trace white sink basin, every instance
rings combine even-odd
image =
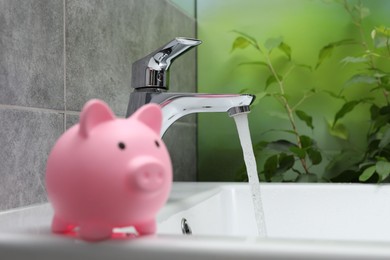
[[[267,238],[258,238],[248,184],[216,183],[175,183],[168,204],[163,208],[158,217],[158,235],[136,238],[131,236],[98,243],[88,243],[80,240],[75,237],[54,235],[49,230],[52,213],[51,205],[47,204],[0,213],[0,259],[107,259],[271,259],[390,259],[390,186],[347,184],[262,184],[262,194],[267,233]],[[181,226],[182,217],[186,219],[192,230],[192,235],[182,235]]]

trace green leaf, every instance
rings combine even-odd
[[[299,158],[301,159],[305,158],[306,154],[306,153],[305,149],[302,149],[296,146],[293,146],[289,147],[289,150],[293,153]]]
[[[323,90],[321,91],[329,95],[334,98],[344,100],[345,102],[345,99],[346,101],[345,96],[341,96],[341,94],[337,94],[331,91],[327,90]]]
[[[279,159],[279,165],[277,171],[278,175],[279,174],[283,173],[292,168],[295,163],[295,160],[293,155],[280,154]]]
[[[369,167],[365,169],[361,175],[359,177],[359,181],[364,182],[368,180],[368,179],[372,177],[373,173],[374,174],[376,170],[376,166],[374,166],[376,165]]]
[[[347,57],[340,61],[340,62],[345,64],[352,63],[364,63],[369,61],[370,60],[366,57],[365,56],[361,57],[351,57],[349,56]]]
[[[292,52],[291,47],[284,42],[280,42],[282,43],[278,46],[279,50],[281,50],[288,58],[288,60],[291,60],[291,54]],[[311,67],[310,68],[311,70]]]
[[[375,139],[376,134],[372,135],[371,136],[369,142],[366,149],[366,153],[370,158],[375,157],[379,152],[378,146],[380,141],[381,140]]]
[[[331,44],[331,45],[324,46],[320,51],[318,56],[318,60],[316,65],[315,68],[316,69],[320,66],[325,59],[331,56],[334,48],[334,45]]]
[[[313,122],[313,118],[304,112],[305,111],[300,110],[296,110],[295,112],[299,119],[305,122],[307,126],[311,128],[312,129],[314,129]]]
[[[285,172],[292,168],[295,163],[295,160],[293,155],[288,155],[284,153],[280,153],[272,156],[268,158],[265,164],[264,168],[264,172],[267,177],[267,179],[275,182],[279,182],[283,181]]]
[[[390,114],[390,105],[385,106],[381,107],[379,111],[380,115],[386,115]]]
[[[270,132],[279,132],[291,134],[294,136],[297,134],[292,130],[284,129],[270,129],[262,133],[264,134]]]
[[[321,153],[317,150],[313,149],[308,149],[307,152],[309,158],[313,165],[317,165],[321,163],[322,161],[322,157]]]
[[[341,123],[333,124],[332,125],[329,121],[328,124],[328,130],[329,134],[335,137],[337,137],[343,140],[347,140],[349,136],[348,130],[347,129],[345,125]]]
[[[288,60],[291,60],[291,55],[292,51],[290,46],[284,42],[283,41],[283,37],[279,37],[275,38],[271,38],[267,39],[264,45],[268,50],[270,54],[275,48],[277,48],[281,51],[287,56]]]
[[[342,45],[356,44],[356,41],[352,39],[346,39],[330,43],[323,47],[319,52],[317,64],[316,63],[315,69],[316,69],[322,64],[325,59],[331,57],[332,54],[335,47],[344,46]]]
[[[355,100],[347,102],[342,106],[342,107],[336,114],[333,123],[332,128],[336,125],[337,121],[353,110],[360,102],[361,104],[361,100]]]
[[[390,129],[387,129],[383,135],[378,146],[381,149],[385,148],[390,142]]]
[[[362,74],[354,74],[350,79],[346,81],[345,86],[348,86],[352,84],[362,83],[369,84],[374,84],[378,83],[378,81],[376,77],[370,75]]]
[[[381,129],[383,127],[389,123],[390,118],[390,114],[387,114],[383,115],[382,114],[377,118],[375,119],[373,129],[375,129],[377,131]]]
[[[278,164],[278,155],[271,155],[266,161],[264,165],[264,170],[263,170],[265,177],[267,181],[270,181],[272,177],[276,172],[276,171]]]
[[[255,45],[259,45],[258,44],[255,38],[243,32],[237,30],[233,30],[233,32],[238,34],[242,36],[248,40],[251,44],[255,46]]]
[[[248,39],[240,36],[238,37],[237,37],[233,43],[231,51],[232,52],[236,49],[243,49],[247,47],[251,44],[249,40],[248,42]]]
[[[352,39],[345,39],[335,42],[333,42],[332,45],[334,45],[336,47],[347,45],[353,44],[357,44],[358,42],[356,40]]]
[[[271,75],[267,78],[266,83],[265,89],[267,89],[271,84],[276,83],[278,82],[275,76],[274,75]],[[280,81],[281,79],[282,81],[282,76],[278,75],[277,75]]]
[[[313,71],[313,70],[312,66],[304,64],[294,64],[298,67],[305,68],[309,70],[309,71]]]
[[[290,147],[292,147],[296,146],[295,144],[289,141],[285,140],[281,139],[283,140],[279,140],[271,142],[267,145],[267,148],[273,150],[280,152],[289,152]]]
[[[313,140],[309,137],[305,135],[301,135],[300,137],[300,141],[303,148],[308,148],[312,146],[313,144]]]
[[[264,45],[269,51],[270,52],[275,48],[279,47],[281,45],[283,41],[283,37],[279,37],[277,38],[271,38],[267,39],[265,43],[264,44]]]
[[[332,158],[326,167],[325,173],[323,174],[323,178],[330,180],[334,179],[343,174],[344,172],[349,171],[358,171],[360,170],[358,166],[361,162],[362,158],[363,160],[364,155],[363,153],[352,150],[342,150],[338,155],[332,156]]]
[[[257,92],[256,94],[255,92],[256,99],[261,99],[268,95],[268,93],[266,92]]]
[[[265,141],[261,141],[257,143],[253,146],[253,150],[255,154],[255,157],[266,148],[269,143]]]
[[[390,28],[383,26],[379,26],[381,27],[375,27],[375,29],[371,32],[371,36],[374,42],[375,49],[376,48],[389,47],[390,33]]]
[[[389,37],[379,36],[375,36],[375,38],[373,40],[374,47],[378,49],[388,47],[390,45],[390,41]]]
[[[371,121],[372,120],[374,120],[380,116],[380,108],[375,104],[373,104],[370,108]]]
[[[375,169],[379,176],[380,176],[380,180],[382,181],[387,178],[390,174],[390,162],[384,161],[378,161],[375,166]]]
[[[386,73],[376,72],[373,76],[378,79],[382,79],[386,77],[389,77],[390,75],[389,73]],[[385,80],[387,80],[386,78]]]
[[[272,175],[271,182],[282,182],[283,180],[283,175],[281,174],[275,174],[273,177]]]
[[[383,26],[375,27],[374,31],[375,29],[376,34],[378,34],[382,36],[389,37],[390,37],[390,28],[388,27],[386,27],[382,25]]]
[[[358,165],[360,166],[358,166],[360,170],[362,169],[366,169],[365,168],[373,165],[373,162],[371,161],[363,161],[363,162]]]
[[[277,80],[275,76],[274,75],[270,75],[267,79],[266,81],[265,88],[266,89],[272,84],[277,82]]]

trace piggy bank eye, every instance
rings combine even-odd
[[[156,148],[157,146],[159,148],[160,147],[160,143],[156,140],[155,141]]]
[[[118,147],[122,150],[124,150],[126,147],[124,143],[123,142],[119,142],[118,145]]]

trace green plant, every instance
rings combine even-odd
[[[266,181],[277,180],[281,181],[286,180],[307,180],[316,181],[316,175],[310,172],[310,167],[319,164],[322,160],[322,156],[315,142],[311,137],[300,134],[296,124],[296,118],[304,121],[308,127],[313,128],[312,117],[302,110],[298,110],[299,105],[316,92],[313,88],[304,94],[300,100],[295,104],[291,104],[289,97],[285,94],[286,82],[289,75],[297,68],[312,70],[310,66],[299,63],[293,60],[291,55],[292,51],[291,47],[280,38],[274,38],[268,39],[261,47],[256,39],[242,32],[234,31],[239,35],[235,40],[233,44],[232,51],[239,49],[244,49],[251,46],[257,50],[263,58],[263,61],[247,62],[242,63],[239,65],[254,65],[263,66],[268,69],[268,76],[265,83],[265,90],[256,93],[257,101],[266,96],[271,96],[280,102],[284,109],[288,118],[291,128],[287,130],[279,130],[285,133],[292,134],[295,138],[295,142],[282,139],[271,142],[262,142],[255,145],[255,156],[259,155],[264,149],[271,149],[277,152],[269,157],[266,161],[260,177]],[[272,54],[276,49],[285,54],[285,61],[280,68],[276,68],[272,59]],[[273,84],[277,84],[279,89],[275,92],[271,92],[268,87]],[[296,174],[287,173],[290,169]],[[245,178],[243,174],[239,175]],[[248,90],[241,90],[243,92]]]
[[[366,136],[366,145],[365,149],[359,151],[346,147],[339,155],[335,156],[326,169],[324,176],[331,181],[364,182],[389,182],[390,166],[390,105],[388,97],[390,89],[390,72],[386,70],[390,64],[390,28],[386,27],[382,25],[374,28],[371,32],[371,43],[366,40],[367,34],[364,30],[363,25],[363,20],[370,14],[370,10],[359,1],[357,4],[353,5],[347,0],[337,1],[342,5],[351,18],[353,23],[359,32],[360,38],[358,41],[362,49],[361,53],[354,57],[345,57],[341,62],[347,65],[352,64],[361,64],[361,69],[344,84],[351,87],[361,85],[369,89],[372,93],[381,92],[383,99],[376,101],[372,97],[364,99],[346,101],[338,113],[342,113],[346,114],[352,112],[357,105],[364,104],[369,105],[370,115],[370,126]],[[330,128],[331,130],[337,127],[339,119],[336,114],[335,118]],[[341,128],[348,129],[340,123]]]
[[[283,107],[289,121],[290,129],[269,130],[280,131],[288,135],[294,135],[294,142],[285,138],[269,142],[260,142],[254,146],[255,156],[263,155],[263,150],[274,151],[266,160],[260,173],[260,178],[266,181],[303,181],[308,182],[327,181],[370,182],[385,182],[389,180],[390,170],[390,104],[388,98],[388,94],[390,90],[390,73],[384,69],[389,65],[390,55],[390,29],[384,26],[375,27],[371,33],[372,43],[366,40],[367,35],[362,25],[363,19],[370,14],[370,10],[359,1],[354,4],[346,0],[334,0],[345,9],[359,33],[360,39],[345,39],[327,44],[319,51],[318,58],[315,66],[300,63],[293,58],[292,49],[282,38],[270,38],[262,45],[252,36],[240,31],[233,31],[238,35],[233,43],[232,51],[253,47],[261,56],[261,60],[245,62],[239,65],[254,65],[267,68],[267,72],[264,90],[254,92],[258,97],[257,102],[264,97],[272,97],[279,101]],[[329,133],[342,142],[348,139],[348,127],[343,124],[344,117],[354,112],[356,107],[363,105],[370,108],[370,126],[366,136],[366,148],[358,150],[351,144],[343,147],[341,152],[330,159],[323,174],[317,174],[311,171],[312,167],[321,163],[325,153],[317,146],[317,142],[310,136],[301,134],[302,130],[297,127],[296,120],[302,120],[308,128],[314,129],[313,119],[309,112],[300,109],[300,105],[307,99],[319,92],[325,93],[336,99],[343,100],[344,104],[335,114],[333,119],[329,124]],[[338,94],[325,90],[311,89],[303,94],[301,99],[293,103],[286,94],[287,78],[298,69],[312,72],[320,67],[336,48],[352,44],[362,46],[355,56],[344,57],[340,62],[347,66],[361,64],[361,68],[348,80]],[[371,96],[358,99],[349,99],[343,95],[345,86],[352,87],[356,85],[363,86],[370,89]],[[282,63],[276,61],[274,55],[275,51],[280,51],[285,57]],[[384,102],[378,101],[375,97],[376,92],[382,92]],[[245,180],[244,167],[236,177],[240,180]],[[277,91],[269,91],[272,84],[278,85]],[[240,92],[247,92],[247,88]]]

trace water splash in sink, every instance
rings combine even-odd
[[[253,203],[258,232],[260,237],[267,237],[266,227],[263,209],[261,195],[260,185],[257,170],[256,160],[253,151],[248,122],[247,116],[246,112],[241,114],[238,114],[233,117],[235,121],[244,156],[244,160],[246,165],[249,183],[252,195]]]

